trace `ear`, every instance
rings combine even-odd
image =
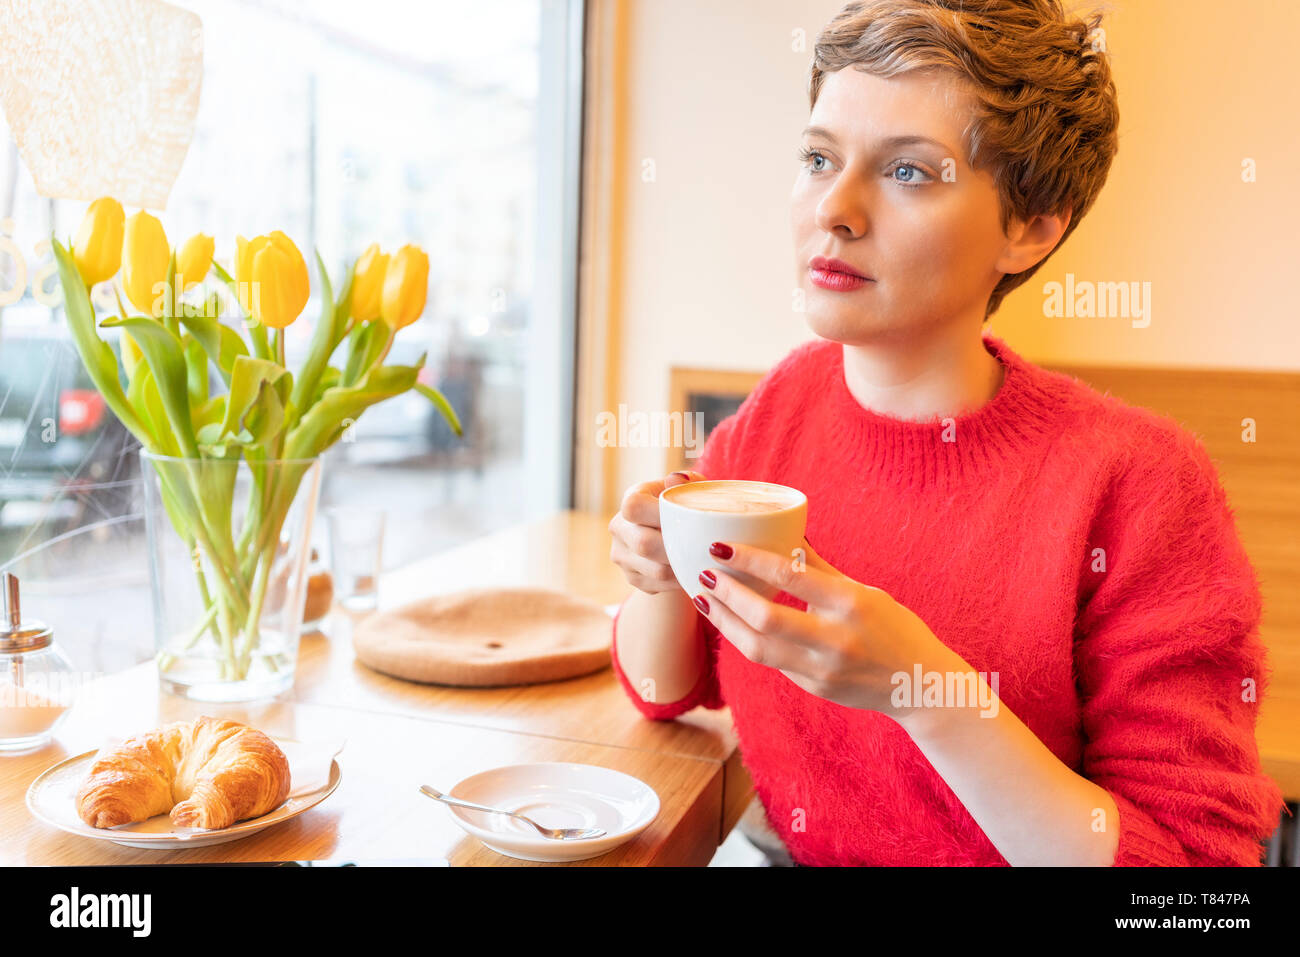
[[[1035,266],[1054,250],[1071,221],[1072,212],[1068,209],[1058,214],[1041,214],[1026,220],[1013,218],[1008,228],[1008,241],[1001,255],[994,268],[1005,274],[1017,274]]]

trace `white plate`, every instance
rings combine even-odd
[[[655,791],[637,778],[599,766],[558,762],[500,767],[468,777],[451,787],[450,796],[527,815],[545,827],[601,827],[608,833],[602,838],[562,841],[545,838],[523,822],[511,817],[445,805],[461,828],[500,854],[524,860],[546,862],[567,862],[599,856],[634,838],[656,818],[661,804]]]
[[[84,823],[77,814],[75,796],[86,777],[98,751],[93,750],[67,759],[48,769],[35,779],[27,791],[26,803],[33,815],[48,824],[70,833],[131,847],[161,850],[175,850],[219,844],[244,838],[298,815],[320,803],[337,788],[341,780],[341,772],[336,761],[331,760],[328,784],[307,794],[293,794],[278,808],[260,817],[242,821],[224,829],[208,830],[173,826],[167,814],[156,816],[148,820],[111,828],[96,828]],[[272,738],[282,748],[299,744],[285,739]]]

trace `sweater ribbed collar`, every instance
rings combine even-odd
[[[1069,402],[1059,383],[1045,371],[1023,359],[998,338],[985,331],[982,344],[1004,366],[1005,374],[997,394],[977,409],[955,416],[937,416],[927,422],[900,419],[876,413],[862,406],[849,390],[844,373],[843,345],[836,343],[831,349],[832,411],[848,442],[847,455],[863,471],[872,473],[879,481],[915,486],[948,485],[972,480],[1009,467],[1017,468],[1017,458],[1061,427],[1060,416]],[[945,442],[945,430],[952,438]]]

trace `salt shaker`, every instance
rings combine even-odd
[[[4,604],[4,619],[0,623],[0,751],[36,749],[48,742],[70,706],[73,690],[73,670],[69,659],[53,644],[53,630],[41,621],[29,617],[24,619],[21,612],[18,577],[6,572],[2,577]]]

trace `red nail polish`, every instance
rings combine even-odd
[[[719,542],[715,542],[710,545],[709,552],[714,556],[724,560],[730,559],[733,555],[733,550],[729,545]]]
[[[716,576],[711,570],[705,569],[699,576],[700,580],[707,588],[714,589],[716,585]]]
[[[705,614],[709,614],[709,605],[702,595],[696,595],[692,599],[698,609]]]

